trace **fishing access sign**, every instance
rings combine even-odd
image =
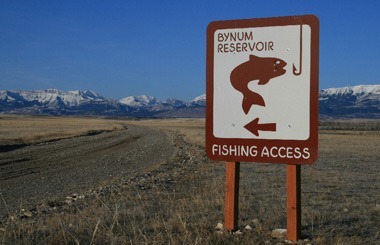
[[[207,29],[207,81],[206,98],[206,151],[209,159],[238,162],[242,161],[297,164],[308,164],[316,162],[318,151],[318,89],[319,41],[319,22],[316,16],[310,15],[299,16],[221,21],[211,22]]]

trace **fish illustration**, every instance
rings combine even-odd
[[[254,80],[259,80],[257,85],[264,85],[268,83],[270,79],[280,76],[286,73],[285,67],[287,63],[279,58],[269,57],[259,57],[254,55],[250,55],[248,61],[243,63],[239,65],[233,69],[230,75],[230,80],[232,85],[237,91],[241,92],[243,96],[242,107],[246,115],[249,111],[252,105],[256,105],[265,106],[265,101],[261,95],[252,91],[248,87],[249,83]]]

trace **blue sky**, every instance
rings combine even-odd
[[[0,89],[22,89],[27,90],[53,88],[64,90],[89,89],[94,90],[106,97],[118,99],[131,95],[147,94],[162,99],[173,97],[189,100],[205,92],[206,28],[211,21],[311,14],[316,15],[320,21],[320,89],[363,84],[380,84],[380,0],[348,1],[337,0],[331,1],[324,0],[220,1],[203,1],[159,0],[99,1],[95,0],[83,1],[33,1],[3,0],[0,3]]]

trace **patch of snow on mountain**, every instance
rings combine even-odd
[[[201,95],[195,98],[191,101],[187,104],[189,105],[192,106],[205,106],[206,104],[206,94],[202,94],[204,95]]]
[[[42,104],[52,104],[59,99],[59,95],[63,93],[64,92],[56,89],[45,89],[47,90],[43,90],[23,91],[19,91],[20,96],[22,96],[25,100],[30,101],[36,101]]]
[[[14,98],[8,95],[8,91],[4,90],[0,90],[0,100],[10,100],[8,101],[14,100]]]
[[[98,98],[104,99],[104,97],[100,95],[96,92],[91,90],[83,90],[85,91],[78,90],[74,90],[72,91],[68,91],[68,93],[81,96],[81,97],[85,97],[91,99],[91,98],[96,99],[100,99]]]
[[[129,96],[120,100],[119,102],[122,104],[132,107],[136,108],[143,107],[152,106],[160,104],[160,101],[154,97],[145,95],[141,95],[139,96]]]
[[[174,107],[180,107],[186,104],[185,102],[179,99],[174,98],[170,98],[166,100],[162,103],[170,105]]]
[[[324,96],[333,95],[344,95],[351,94],[358,95],[369,94],[373,94],[380,95],[380,85],[359,85],[355,86],[351,86],[339,88],[334,88],[324,89],[320,91],[320,95]]]
[[[192,101],[196,102],[197,101],[206,101],[206,94],[202,94],[204,95],[201,95],[193,99]]]

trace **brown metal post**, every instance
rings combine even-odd
[[[240,166],[240,162],[226,162],[226,182],[225,205],[225,228],[229,231],[234,231],[238,229],[238,210],[239,184]]]
[[[298,241],[301,236],[301,165],[291,165],[287,164],[286,174],[287,196],[287,236],[288,240],[293,241]]]

